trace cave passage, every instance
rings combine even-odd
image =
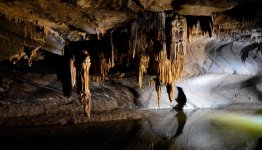
[[[4,145],[5,149],[30,146],[31,142],[40,145],[47,149],[50,143],[56,148],[121,149],[260,149],[262,133],[260,128],[262,103],[262,2],[258,0],[167,0],[163,1],[155,0],[108,0],[104,1],[86,0],[0,0],[0,145]]]

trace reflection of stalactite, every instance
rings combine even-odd
[[[140,89],[142,87],[143,79],[143,74],[148,72],[147,71],[147,70],[150,57],[148,56],[144,56],[142,55],[140,59],[139,69],[139,73],[138,77],[139,85]]]

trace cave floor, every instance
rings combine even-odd
[[[74,88],[70,97],[64,96],[61,82],[57,71],[44,66],[40,63],[36,63],[31,67],[26,67],[23,63],[15,65],[0,63],[2,70],[0,74],[0,139],[1,149],[33,148],[41,146],[40,149],[56,148],[63,149],[253,149],[260,148],[260,143],[262,135],[261,129],[257,127],[262,119],[259,117],[262,113],[262,105],[255,103],[238,103],[217,109],[186,109],[182,111],[173,109],[153,109],[149,110],[141,109],[137,104],[135,100],[135,95],[129,88],[107,81],[101,85],[93,81],[90,82],[90,88],[92,95],[92,105],[91,118],[87,118],[84,113],[84,109],[81,103],[78,99],[76,90]],[[245,120],[248,118],[253,118],[255,116],[256,120]],[[242,120],[237,120],[239,116],[243,116]]]

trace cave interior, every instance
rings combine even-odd
[[[254,116],[262,113],[262,2],[258,0],[105,0],[0,0],[0,119],[1,141],[7,141],[6,148],[10,147],[12,139],[21,140],[24,136],[34,142],[29,136],[43,135],[38,140],[46,139],[43,132],[56,133],[52,140],[62,136],[70,142],[70,135],[77,136],[77,132],[84,132],[83,137],[89,140],[83,147],[98,149],[114,148],[113,144],[117,143],[117,135],[124,131],[122,136],[124,144],[117,145],[122,149],[209,149],[213,143],[214,149],[236,149],[240,148],[259,149],[262,133],[260,127],[262,118],[254,118]],[[223,123],[229,126],[239,126],[242,133],[224,130],[231,133],[228,137],[220,135],[220,139],[212,138],[210,145],[204,143],[206,128],[215,128],[202,119],[201,123],[196,124],[198,118],[210,118],[209,122]],[[90,136],[99,137],[107,134],[112,134],[112,138],[105,135],[104,140],[113,139],[107,144],[93,140]],[[244,138],[230,143],[225,142],[231,137],[235,139],[238,135]],[[73,144],[63,147],[63,138],[57,146],[61,148],[74,148]],[[222,131],[214,131],[210,129],[209,136],[218,136]],[[186,127],[195,124],[195,134]],[[186,136],[191,136],[191,144],[185,143]],[[203,136],[202,141],[195,142],[196,136]],[[145,142],[129,142],[137,138]],[[13,137],[9,139],[7,136],[11,129]],[[241,134],[244,132],[251,134],[254,138]],[[20,130],[28,126],[30,130]],[[82,145],[76,141],[74,144]],[[67,130],[73,131],[68,134]]]

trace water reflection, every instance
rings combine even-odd
[[[211,120],[208,116],[215,114],[217,112],[221,112],[219,110],[198,109],[200,110],[161,110],[153,111],[151,116],[142,120],[120,121],[75,125],[50,127],[24,128],[0,129],[0,139],[1,149],[34,148],[36,144],[38,148],[43,149],[55,148],[64,149],[144,149],[210,149],[255,149],[260,146],[257,142],[260,137],[255,137],[247,132],[237,130],[233,127],[228,126],[224,126]],[[249,113],[252,113],[249,109]]]

